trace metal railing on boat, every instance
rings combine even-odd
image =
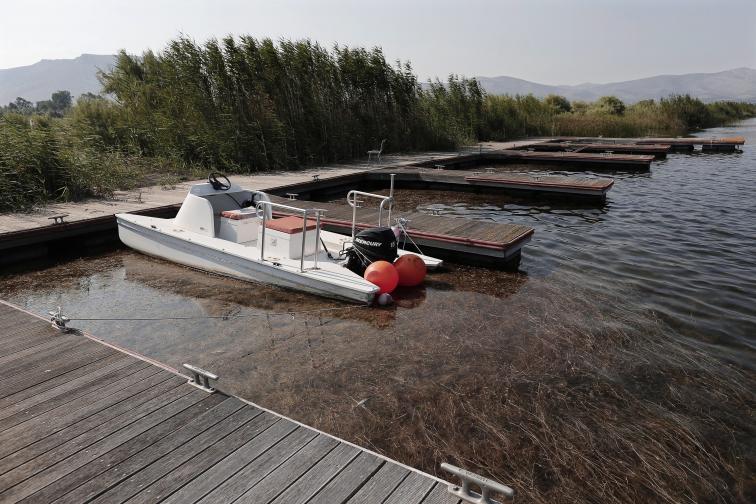
[[[260,242],[260,260],[264,262],[265,258],[264,252],[265,248],[265,239],[268,217],[268,212],[264,211],[264,207],[284,209],[293,213],[302,214],[303,218],[302,236],[302,240],[300,262],[300,273],[305,271],[304,263],[305,255],[308,214],[314,213],[316,218],[314,264],[312,269],[318,269],[318,258],[320,251],[320,224],[321,216],[327,210],[313,208],[307,209],[303,209],[287,205],[262,200],[256,203],[256,213],[257,217],[262,219],[262,228]]]
[[[390,189],[389,196],[385,196],[377,194],[354,190],[349,191],[347,195],[347,202],[352,208],[352,238],[355,238],[356,226],[356,216],[358,205],[357,196],[363,196],[381,200],[378,216],[378,227],[381,227],[383,211],[386,204],[388,204],[387,215],[387,226],[390,226],[392,209],[394,200],[393,196],[394,192],[394,184],[395,174],[390,174]]]

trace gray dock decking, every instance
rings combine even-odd
[[[386,503],[459,504],[459,499],[448,493],[447,483],[218,391],[210,394],[186,383],[186,378],[162,366],[80,334],[57,332],[47,321],[0,301],[0,428],[0,502],[116,503],[159,502],[188,503]]]

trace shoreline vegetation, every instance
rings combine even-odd
[[[162,52],[134,56],[121,51],[111,72],[101,72],[102,93],[81,95],[74,104],[69,91],[55,92],[50,99],[33,104],[22,98],[0,108],[0,211],[15,211],[50,202],[111,195],[114,190],[131,188],[150,182],[200,176],[212,169],[234,174],[288,169],[359,158],[386,138],[388,151],[447,150],[484,140],[497,141],[533,136],[675,136],[756,116],[756,104],[729,102],[707,103],[686,95],[643,101],[628,106],[612,95],[588,104],[553,95],[540,99],[533,96],[486,95],[476,80],[452,75],[446,80],[420,84],[409,63],[388,64],[381,50],[334,46],[330,50],[312,41],[275,41],[244,36],[200,43],[181,37],[171,41]]]

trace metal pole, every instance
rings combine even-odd
[[[357,205],[356,200],[357,196],[355,193],[354,197],[353,206],[352,204],[353,209],[352,230],[352,239],[354,240],[355,236],[356,218]]]
[[[264,209],[264,202],[258,203],[258,208],[263,207],[263,213],[262,226],[260,246],[260,260],[264,262],[264,255],[265,239],[267,220],[267,213]]]
[[[301,251],[300,266],[300,272],[304,272],[304,267],[305,247],[306,241],[307,221],[308,209],[305,209],[304,212],[303,228],[302,239]]]
[[[318,270],[318,260],[320,241],[320,226],[321,210],[316,210],[316,234],[315,238],[316,244],[315,251],[314,268]]]
[[[390,174],[390,189],[389,198],[390,198],[388,211],[387,224],[390,228],[391,218],[391,214],[393,205],[394,187],[395,178],[395,174]],[[380,221],[379,224],[380,227]]]

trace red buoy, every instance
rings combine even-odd
[[[380,288],[380,293],[391,293],[397,287],[399,280],[399,276],[394,265],[386,261],[376,261],[369,265],[365,271],[364,278]]]
[[[424,261],[418,256],[414,254],[406,254],[401,256],[395,261],[394,265],[398,275],[398,284],[402,286],[415,286],[420,284],[425,278],[427,271]]]

